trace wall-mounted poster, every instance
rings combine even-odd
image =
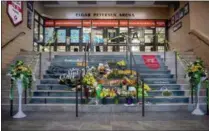
[[[175,17],[175,22],[176,24],[179,20],[179,12],[176,12]]]
[[[71,29],[70,32],[70,43],[79,43],[79,33],[80,33],[79,29]]]
[[[181,28],[182,26],[182,22],[180,22],[176,24],[173,28],[173,32],[175,32]]]
[[[55,42],[53,41],[54,35],[54,28],[52,27],[49,27],[45,28],[45,40],[44,41],[46,45],[49,41]]]
[[[23,18],[23,2],[21,1],[7,1],[7,13],[10,19],[14,26],[16,26],[20,24],[21,22],[22,24]]]
[[[175,16],[172,16],[171,21],[171,25],[174,25],[175,23]]]
[[[66,30],[64,29],[59,29],[57,32],[57,43],[65,43],[66,41]]]
[[[189,3],[187,3],[184,7],[184,15],[187,15],[189,12]]]
[[[103,44],[104,42],[103,34],[103,30],[93,30],[92,34],[93,38],[93,43],[97,45],[98,44]]]
[[[32,15],[32,10],[31,12],[28,8],[27,13],[27,26],[30,30],[32,26],[32,20],[33,22]]]
[[[168,22],[168,28],[172,27],[171,26],[171,19],[169,19]]]
[[[182,19],[184,16],[184,8],[181,8],[179,12],[179,19]]]

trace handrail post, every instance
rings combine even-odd
[[[145,113],[144,111],[145,107],[144,109],[145,104],[144,99],[144,80],[142,78],[142,115],[144,118],[144,113]]]
[[[10,99],[10,116],[13,116],[13,99]],[[14,85],[14,80],[13,79],[11,79],[11,87],[10,88],[13,88],[12,85]],[[13,89],[10,89],[13,90]],[[12,95],[12,94],[11,94]],[[12,97],[12,96],[11,96]]]
[[[175,72],[176,82],[178,78],[177,71],[177,52],[176,51],[174,52],[175,56]]]
[[[42,68],[42,53],[40,51],[39,60],[39,79],[41,79],[41,78],[42,74],[41,76]]]

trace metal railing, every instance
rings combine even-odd
[[[144,118],[145,114],[145,103],[144,88],[144,80],[140,75],[139,70],[138,72],[138,68],[136,69],[137,77],[137,86],[136,90],[137,94],[136,93],[137,104],[139,101],[138,95],[139,81],[142,86],[142,115]],[[129,44],[127,43],[126,45],[128,50],[125,51],[128,51],[130,54],[130,61],[129,59],[130,64],[129,62],[131,73],[132,75],[132,69],[133,71],[132,64],[132,58],[134,62],[135,67],[137,65],[136,62],[135,58]]]
[[[4,49],[6,47],[12,42],[20,36],[27,34],[25,32],[21,32],[19,33],[13,38],[7,42],[5,43],[7,44],[5,44],[0,48]]]

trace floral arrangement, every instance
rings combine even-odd
[[[201,82],[201,78],[204,77],[208,76],[207,75],[207,70],[206,72],[205,68],[203,64],[203,61],[199,58],[197,58],[197,60],[191,64],[189,65],[188,66],[186,71],[189,78],[190,78],[189,80],[192,86],[196,88],[199,83]]]
[[[26,89],[27,88],[31,88],[32,78],[32,72],[30,67],[25,65],[23,61],[17,60],[19,61],[16,61],[14,65],[13,63],[10,67],[8,75],[15,81],[19,80],[17,79],[22,80],[23,87]],[[10,98],[13,99],[13,88],[15,84],[15,82],[13,82],[11,86],[12,86],[10,93]]]

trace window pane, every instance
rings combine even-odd
[[[103,30],[93,30],[92,33],[93,43],[94,45],[103,44],[104,42],[103,34]]]
[[[39,41],[38,34],[38,24],[35,20],[34,31],[34,38],[35,42]]]
[[[80,31],[77,29],[71,29],[70,32],[70,42],[73,43],[79,43],[79,35]]]
[[[108,43],[116,43],[116,39],[114,39],[116,36],[116,29],[108,29],[107,31],[108,35],[107,33]]]
[[[39,41],[42,42],[43,42],[43,26],[40,25],[39,32],[40,32],[39,37]]]
[[[91,28],[83,28],[83,41],[82,39],[83,43],[89,43],[90,42],[90,38]]]
[[[119,39],[119,42],[122,43],[126,43],[126,37],[125,39],[124,34],[125,36],[128,35],[128,28],[124,27],[121,27],[119,33],[121,36]]]
[[[35,15],[35,19],[38,20],[39,16],[36,12]]]
[[[131,37],[130,35],[131,39],[131,43],[134,44],[143,44],[144,42],[144,30],[142,29],[138,29],[134,28],[136,29],[131,29]]]
[[[42,21],[44,21],[43,18],[40,17],[40,23],[43,25],[44,22]]]
[[[52,42],[54,42],[54,37],[53,39],[54,35],[54,28],[51,27],[45,28],[45,42],[44,40],[45,44],[51,41]]]
[[[66,41],[66,30],[64,29],[59,29],[57,32],[57,42],[60,43],[65,43]]]

